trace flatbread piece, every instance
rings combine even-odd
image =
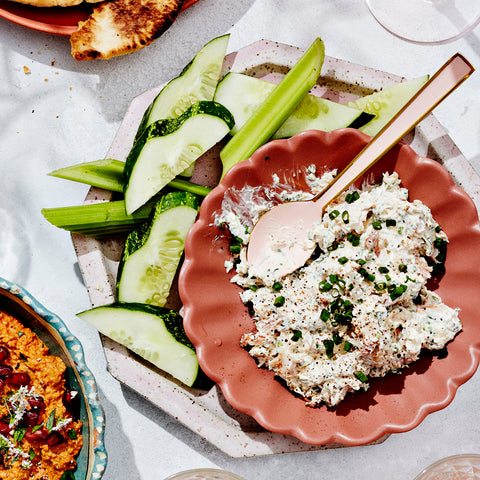
[[[184,0],[113,0],[108,2],[104,2],[95,7],[89,18],[84,22],[79,22],[79,28],[71,34],[72,55],[76,60],[105,59],[129,53],[142,48],[151,43],[169,28],[182,8]]]
[[[54,7],[58,6],[63,7],[69,7],[78,5],[84,2],[84,0],[13,0],[15,2],[38,7]],[[97,3],[103,0],[85,0],[86,2],[91,3]]]

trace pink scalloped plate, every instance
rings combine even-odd
[[[436,353],[425,352],[419,361],[401,373],[373,380],[368,391],[351,394],[337,407],[307,407],[302,399],[291,393],[266,369],[258,368],[255,361],[239,344],[242,334],[253,330],[254,324],[239,296],[240,287],[230,282],[233,273],[226,274],[224,262],[230,258],[228,238],[225,233],[213,225],[215,213],[219,211],[225,192],[232,187],[241,188],[245,185],[271,184],[273,174],[296,183],[301,189],[306,166],[316,163],[318,172],[328,168],[343,168],[368,141],[369,137],[356,130],[344,129],[326,133],[317,131],[304,132],[290,139],[273,141],[262,147],[249,159],[233,167],[203,202],[198,219],[187,237],[184,263],[180,276],[179,288],[184,308],[185,330],[196,347],[200,365],[207,375],[217,382],[228,402],[236,409],[252,416],[267,430],[296,437],[306,443],[318,445],[337,443],[350,446],[368,444],[387,434],[407,431],[417,426],[428,414],[446,407],[453,399],[458,388],[474,374],[480,361],[480,322],[477,315],[480,310],[478,255],[480,251],[480,224],[474,203],[467,194],[456,185],[445,168],[435,161],[418,156],[410,146],[402,143],[393,148],[368,174],[380,181],[382,172],[395,170],[410,193],[410,199],[419,199],[429,206],[450,240],[444,274],[432,281],[429,287],[437,292],[448,305],[459,308],[463,329],[445,349]]]
[[[66,7],[37,7],[30,5],[20,3],[10,0],[0,0],[0,17],[33,30],[64,36],[70,36],[72,32],[78,28],[78,22],[86,20],[92,12],[93,4],[85,3],[76,6]],[[186,0],[181,10],[185,10],[199,0]]]

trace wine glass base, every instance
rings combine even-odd
[[[438,44],[449,42],[461,37],[477,26],[480,22],[480,0],[366,0],[367,5],[376,20],[387,30],[398,37],[415,43]]]
[[[480,454],[461,454],[444,458],[436,462],[428,467],[417,476],[415,480],[480,480]]]

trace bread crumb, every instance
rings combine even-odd
[[[27,74],[31,74],[31,70],[26,66],[24,64],[23,68],[24,74],[29,75]]]

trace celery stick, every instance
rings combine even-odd
[[[78,164],[54,171],[48,174],[55,177],[74,181],[117,192],[123,192],[123,172],[125,164],[124,162],[112,159],[104,159],[100,160]]]
[[[154,206],[151,202],[129,216],[125,212],[125,205],[123,200],[114,201],[76,206],[49,208],[45,208],[41,211],[46,220],[55,226],[74,233],[79,233],[84,235],[99,236],[111,235],[128,232],[148,219]]]
[[[222,178],[234,164],[250,157],[253,152],[271,138],[273,134],[282,124],[317,81],[325,56],[324,42],[318,37],[293,67],[285,76],[256,111],[252,114],[231,140],[225,146],[220,152],[220,156],[223,166]]]
[[[95,161],[83,163],[56,170],[48,174],[55,177],[70,180],[113,191],[123,193],[123,173],[125,162],[112,159],[103,159]],[[175,189],[192,193],[204,197],[211,191],[211,189],[180,178],[175,178],[167,186]]]

